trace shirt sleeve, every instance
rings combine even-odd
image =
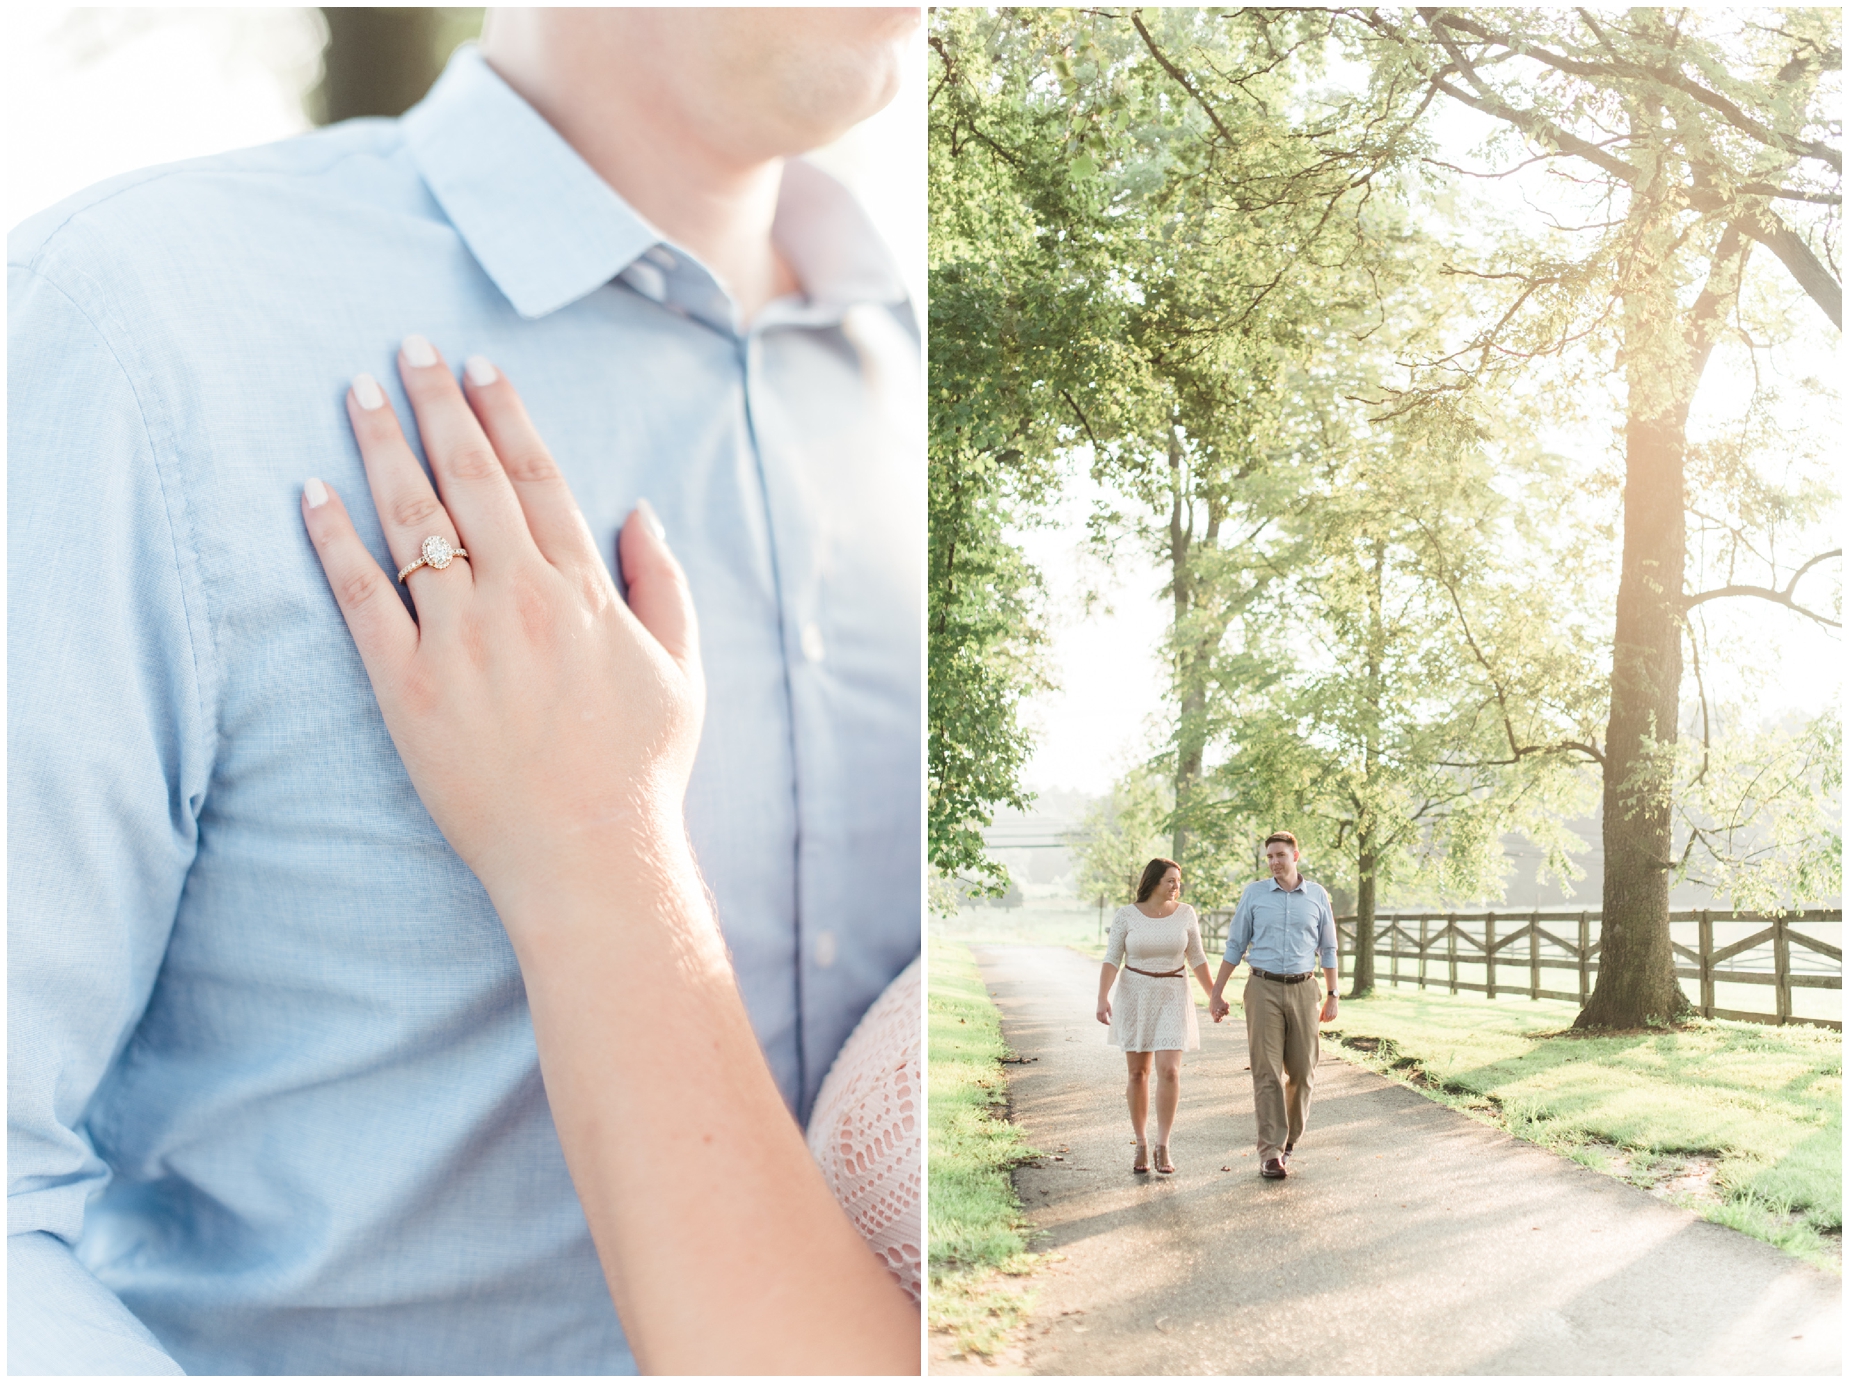
[[[1206,957],[1201,937],[1200,923],[1198,913],[1190,907],[1185,940],[1186,964],[1190,969],[1206,965]]]
[[[1223,957],[1225,964],[1236,967],[1250,944],[1253,926],[1252,890],[1249,885],[1241,894],[1232,920],[1228,927],[1226,946]]]
[[[147,1328],[74,1257],[88,1203],[111,1176],[84,1124],[86,1107],[126,1046],[152,994],[194,849],[211,754],[198,634],[202,617],[181,562],[184,502],[157,462],[158,406],[132,382],[143,377],[121,335],[98,326],[105,318],[29,267],[9,266],[8,722],[9,1362],[13,1373],[133,1374],[182,1372]]]
[[[1125,910],[1120,909],[1114,918],[1108,933],[1104,963],[1119,966],[1123,964],[1126,952],[1128,921]]]
[[[1332,903],[1326,890],[1321,890],[1322,916],[1319,939],[1321,966],[1326,969],[1336,969],[1338,964],[1338,936]]]

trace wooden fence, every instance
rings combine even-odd
[[[1465,914],[1432,912],[1381,914],[1375,920],[1375,984],[1479,992],[1493,999],[1502,995],[1585,1003],[1598,971],[1600,915],[1596,912],[1491,912]],[[1784,915],[1706,910],[1671,912],[1672,946],[1680,979],[1697,981],[1698,997],[1691,995],[1703,1016],[1770,1024],[1805,1023],[1841,1030],[1841,1021],[1792,1014],[1792,991],[1801,988],[1842,990],[1841,949],[1797,929],[1811,923],[1842,923],[1841,909],[1796,912]],[[1715,1004],[1716,983],[1768,986],[1773,989],[1774,1013],[1718,1008]],[[1338,973],[1345,978],[1352,974],[1353,916],[1338,917]],[[1203,915],[1203,933],[1209,953],[1223,948],[1231,909]],[[1715,945],[1715,925],[1763,923],[1744,938]],[[1542,971],[1573,973],[1574,989],[1543,987]],[[1770,943],[1771,968],[1738,968]],[[1693,923],[1697,944],[1692,948],[1675,939],[1675,929]],[[1482,981],[1460,980],[1459,964],[1483,971]],[[1800,964],[1793,966],[1793,948],[1800,952]]]

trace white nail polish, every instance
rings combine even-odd
[[[384,404],[385,400],[381,387],[369,373],[361,373],[354,377],[351,387],[356,401],[363,410],[369,411],[376,410]]]
[[[324,483],[317,478],[309,478],[304,485],[304,494],[308,509],[317,509],[327,502],[329,495]]]
[[[437,356],[433,346],[424,336],[415,333],[405,337],[401,345],[401,349],[406,361],[414,367],[423,368],[435,365],[437,361]]]
[[[465,363],[465,372],[470,383],[478,387],[483,387],[494,384],[499,377],[496,367],[483,356],[478,354],[469,357]]]
[[[652,506],[647,499],[638,497],[636,508],[649,532],[658,541],[665,543],[665,528]]]

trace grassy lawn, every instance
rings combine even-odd
[[[1825,1029],[1699,1020],[1685,1029],[1599,1037],[1564,1036],[1577,1011],[1572,1005],[1548,1001],[1499,1000],[1383,989],[1367,1000],[1346,1002],[1327,1032],[1341,1036],[1345,1055],[1419,1088],[1434,1099],[1494,1122],[1509,1132],[1641,1185],[1713,1220],[1766,1240],[1814,1263],[1841,1271],[1841,1035]]]
[[[949,1331],[962,1351],[992,1354],[1026,1307],[1027,1297],[1013,1280],[1030,1271],[1035,1257],[1026,1251],[1026,1224],[1010,1178],[1011,1168],[1037,1155],[1005,1115],[1006,1087],[1000,1063],[1007,1054],[998,1017],[968,948],[961,943],[933,937],[928,960],[929,1066],[929,1222],[930,1322],[933,1329]]]

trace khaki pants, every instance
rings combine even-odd
[[[1251,976],[1247,981],[1243,997],[1256,1116],[1258,1154],[1261,1161],[1281,1156],[1285,1143],[1295,1143],[1302,1135],[1310,1105],[1320,1050],[1318,1019],[1321,1005],[1320,984],[1313,978],[1292,984]]]

